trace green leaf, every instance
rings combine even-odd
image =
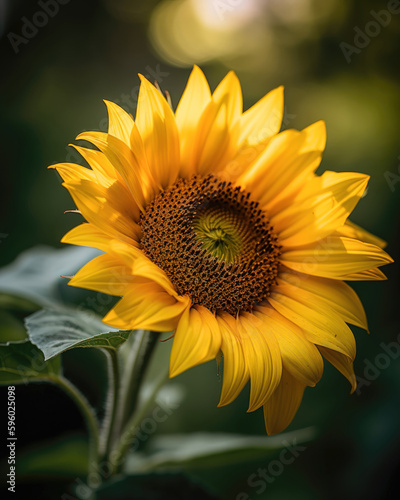
[[[33,305],[42,306],[56,305],[62,303],[68,287],[65,279],[60,275],[71,276],[86,263],[101,252],[85,247],[69,247],[58,249],[39,245],[20,254],[15,261],[0,270],[0,292],[3,296],[0,301],[12,304],[16,301],[8,296],[25,299],[31,311]]]
[[[162,468],[167,469],[180,467],[199,469],[217,467],[234,463],[242,463],[265,458],[282,448],[294,449],[301,443],[313,439],[317,432],[312,428],[306,428],[298,431],[285,433],[275,436],[249,436],[232,434],[212,433],[195,433],[188,435],[177,434],[173,435],[155,436],[149,444],[144,452],[136,452],[128,457],[126,471],[130,473],[148,471]]]
[[[0,344],[0,384],[5,385],[27,383],[33,381],[42,381],[55,380],[60,373],[61,367],[60,357],[55,358],[50,361],[46,362],[42,352],[28,341],[21,341],[17,342],[9,342],[5,344]]]
[[[9,341],[15,342],[16,341],[27,340],[27,334],[22,321],[18,319],[8,312],[0,309],[0,343],[5,343]]]
[[[27,328],[29,337],[32,343],[36,345],[44,354],[47,360],[69,349],[80,347],[92,347],[112,349],[116,349],[121,345],[129,338],[131,331],[119,331],[105,324],[95,315],[80,311],[67,309],[44,309],[33,314],[25,319],[25,324]]]

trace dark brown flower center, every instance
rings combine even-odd
[[[141,245],[145,254],[166,273],[179,294],[189,296],[194,304],[202,305],[214,312],[223,311],[235,315],[240,311],[251,311],[254,305],[266,299],[278,273],[280,250],[276,237],[266,215],[257,202],[250,199],[250,193],[223,181],[214,176],[210,175],[205,177],[195,176],[188,180],[180,179],[172,186],[158,195],[146,208],[140,222],[143,234]]]

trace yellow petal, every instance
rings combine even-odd
[[[374,235],[347,219],[346,224],[345,224],[340,228],[336,231],[337,235],[361,240],[362,241],[373,244],[383,249],[387,246],[387,242],[377,236]]]
[[[271,328],[265,328],[265,324],[257,317],[252,314],[240,314],[237,321],[238,325],[238,330],[241,340],[246,363],[248,367],[251,383],[249,411],[253,411],[257,409],[265,403],[275,390],[279,383],[282,371],[282,361],[278,343]]]
[[[353,363],[348,357],[341,354],[335,351],[320,346],[319,349],[322,355],[342,374],[348,379],[352,387],[351,392],[352,393],[356,390],[357,383],[353,368]]]
[[[233,138],[237,137],[236,151],[219,174],[220,177],[227,182],[236,182],[241,175],[250,168],[265,149],[269,141],[279,130],[281,125],[283,110],[283,87],[279,87],[269,93],[252,107],[243,114],[236,124],[235,129],[232,133]]]
[[[221,179],[227,182],[231,182],[239,184],[238,180],[255,162],[263,152],[270,139],[266,139],[265,141],[251,146],[244,143],[235,150],[231,157],[227,159],[226,165],[224,167],[218,174]]]
[[[266,188],[264,193],[260,193],[258,198],[261,206],[272,215],[276,214],[289,204],[294,200],[304,184],[307,183],[310,177],[320,164],[321,160],[321,151],[308,151],[310,152],[300,153],[293,157],[285,160],[284,167],[280,173],[275,162],[270,178],[270,172],[265,176],[270,179],[270,184]]]
[[[282,373],[281,381],[277,389],[264,406],[264,414],[266,430],[269,435],[276,434],[283,431],[292,421],[300,405],[304,393],[305,385],[292,376],[285,368]]]
[[[104,185],[106,185],[116,179],[122,184],[126,186],[125,182],[120,175],[115,169],[107,157],[100,151],[93,149],[84,148],[70,143],[70,146],[75,148],[81,155],[84,159],[90,166],[94,172],[98,181]],[[108,178],[108,182],[106,181]]]
[[[110,197],[110,203],[120,207],[121,211],[127,213],[130,218],[138,221],[140,212],[136,203],[122,178],[112,177],[96,168],[96,170],[91,170],[85,167],[76,164],[64,163],[60,163],[47,168],[55,168],[58,172],[66,184],[75,185],[79,185],[83,179],[87,186],[92,185],[94,191],[103,192],[105,197]],[[82,156],[86,159],[91,160],[94,158],[93,152],[102,156],[101,163],[104,164],[105,156],[99,151],[92,151],[89,155],[85,153],[91,150],[81,151]],[[76,148],[78,151],[84,148]]]
[[[273,137],[268,141],[264,150],[249,167],[238,179],[237,183],[249,191],[256,200],[272,214],[276,213],[275,206],[284,199],[293,198],[303,185],[305,180],[315,171],[321,161],[321,150],[307,150],[308,135],[307,130],[300,132],[293,130],[287,130]]]
[[[358,173],[345,173],[325,172],[316,184],[316,189],[310,196],[298,203],[293,203],[271,218],[271,222],[279,237],[280,244],[285,247],[301,246],[314,242],[327,236],[344,224],[346,220],[355,207],[366,187],[369,177]]]
[[[242,97],[239,80],[233,72],[229,72],[226,76],[220,83],[212,96],[212,99],[206,107],[203,112],[194,136],[193,149],[193,153],[191,157],[192,162],[189,167],[190,171],[205,175],[222,171],[233,156],[235,152],[237,140],[238,130],[235,126],[241,114],[242,106]]]
[[[93,247],[106,252],[110,252],[110,244],[113,240],[110,235],[98,228],[94,225],[89,223],[83,223],[73,228],[62,238],[61,242],[64,243],[84,246]],[[135,244],[138,245],[137,241]]]
[[[346,280],[348,275],[361,272],[393,262],[392,258],[380,248],[371,244],[345,237],[328,236],[328,237],[312,244],[304,246],[298,249],[286,251],[281,255],[281,262],[291,269],[316,276],[337,279]]]
[[[240,132],[238,140],[238,144],[245,143],[252,146],[264,141],[279,132],[281,125],[283,114],[283,86],[280,86],[267,94],[243,114],[240,120]]]
[[[94,238],[97,243],[96,248],[102,249],[110,254],[110,259],[117,259],[120,265],[126,270],[127,282],[134,281],[141,281],[136,278],[141,278],[148,283],[153,282],[159,286],[169,294],[179,300],[179,296],[165,272],[147,258],[140,249],[120,240],[112,239],[108,236],[104,234],[99,234],[84,227],[90,224],[85,224],[73,229],[67,236],[71,233],[68,243],[80,244]],[[76,281],[77,275],[74,278]]]
[[[326,144],[326,126],[324,121],[320,120],[307,127],[302,131],[306,137],[306,139],[302,146],[300,150],[301,152],[314,151],[324,151]]]
[[[124,142],[130,148],[130,139],[132,131],[134,124],[133,118],[129,114],[116,104],[110,101],[104,100],[107,107],[109,119],[108,133]]]
[[[299,327],[292,322],[288,320],[271,307],[264,307],[258,306],[254,314],[263,321],[264,328],[272,331],[278,342],[284,368],[300,381],[309,386],[315,386],[322,376],[323,370],[323,363],[322,358],[314,344],[308,341]]]
[[[220,401],[218,406],[223,406],[229,404],[237,397],[244,387],[249,379],[249,371],[245,359],[235,320],[233,317],[227,314],[221,316],[217,316],[217,320],[219,325],[222,339],[221,348],[223,355],[223,381]]]
[[[354,337],[350,329],[340,317],[322,301],[317,300],[312,304],[308,303],[305,298],[298,294],[293,293],[293,289],[288,287],[278,286],[269,299],[270,304],[285,317],[299,326],[303,331],[307,339],[311,342],[317,345],[321,345],[343,353],[352,359],[355,358],[356,349]]]
[[[141,233],[140,227],[133,220],[135,214],[129,213],[130,206],[129,203],[114,194],[120,194],[117,182],[107,190],[97,183],[84,180],[79,182],[72,182],[64,183],[78,208],[87,221],[97,226],[106,233],[110,235],[128,242],[134,245],[139,240]]]
[[[198,306],[196,308],[186,309],[180,320],[176,331],[174,337],[170,360],[170,377],[174,377],[184,371],[197,365],[208,361],[216,357],[221,347],[221,335],[218,323],[214,315],[204,307]]]
[[[377,280],[375,281],[387,280],[387,278],[383,272],[379,269],[377,268],[373,268],[368,270],[357,273],[353,273],[349,275],[346,275],[346,281],[364,281]]]
[[[153,281],[154,282],[172,296],[178,299],[178,295],[173,285],[170,280],[162,269],[154,263],[139,249],[120,241],[112,241],[109,245],[109,251],[121,257],[129,267],[133,275],[137,277],[141,277],[149,281]]]
[[[92,182],[96,181],[96,177],[93,171],[85,167],[76,164],[70,163],[60,163],[47,167],[50,169],[56,169],[63,181],[67,182],[71,181],[74,182],[84,179]]]
[[[326,144],[326,127],[324,121],[318,121],[301,131],[297,141],[293,146],[294,148],[298,147],[298,154],[304,159],[302,159],[300,172],[293,171],[293,178],[288,180],[287,185],[284,185],[279,177],[280,189],[275,192],[275,196],[270,198],[264,207],[272,214],[276,213],[302,191],[312,177],[314,177],[313,173],[318,167],[321,161],[321,156]]]
[[[201,175],[206,175],[210,173],[217,173],[225,167],[227,160],[233,153],[233,146],[234,142],[231,133],[231,122],[229,122],[229,110],[225,101],[217,102],[211,101],[205,110],[200,120],[193,143],[192,165],[190,165],[190,170]]]
[[[134,278],[131,273],[129,267],[125,265],[123,261],[117,257],[105,254],[99,256],[92,260],[79,270],[77,274],[67,283],[72,286],[93,290],[107,294],[117,296],[122,296],[132,284]]]
[[[334,310],[346,322],[364,329],[368,331],[367,319],[362,304],[355,291],[345,283],[341,281],[315,277],[299,273],[281,272],[279,276],[281,282],[292,287],[292,293],[295,297],[297,293],[312,305],[317,300],[319,302],[323,301],[328,306]]]
[[[114,167],[120,174],[126,183],[137,205],[142,209],[146,204],[148,197],[146,199],[147,185],[151,182],[149,178],[147,167],[141,154],[134,152],[122,141],[113,136],[99,132],[84,132],[77,137],[78,140],[86,140],[90,142],[100,149],[107,157]],[[140,152],[140,147],[135,150]]]
[[[174,115],[166,100],[158,90],[145,78],[140,74],[141,84],[138,99],[136,118],[136,125],[142,139],[151,173],[155,181],[165,188],[174,183],[178,175],[180,162],[179,137]]]
[[[192,158],[193,150],[194,136],[202,114],[204,110],[211,100],[211,92],[207,81],[203,73],[199,67],[195,65],[190,76],[186,87],[176,110],[176,122],[180,139],[180,151],[181,165],[180,176],[186,178],[190,177],[194,172],[190,168],[194,163]]]
[[[138,259],[137,259],[133,267],[133,274],[153,281],[162,287],[166,291],[173,296],[177,297],[178,295],[174,287],[164,271],[160,269],[157,265],[152,262],[146,257],[143,255]]]
[[[160,287],[154,283],[150,282],[148,283],[135,283],[131,288],[109,313],[105,317],[103,321],[108,324],[117,328],[124,329],[144,329],[162,332],[172,331],[176,329],[179,320],[186,308],[190,306],[190,301],[188,297],[182,297],[178,300],[172,297]]]
[[[238,120],[242,112],[242,94],[239,80],[234,72],[230,71],[219,84],[215,90],[212,96],[213,101],[218,105],[224,102],[227,112],[227,120],[232,124]]]

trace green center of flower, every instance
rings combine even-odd
[[[212,255],[229,264],[238,259],[243,245],[240,227],[237,223],[237,218],[233,217],[231,211],[215,208],[210,208],[203,213],[199,213],[193,223],[193,228],[198,238],[202,243],[204,248]]]
[[[147,207],[141,218],[142,237],[140,243],[145,254],[166,273],[179,294],[189,296],[194,304],[202,305],[214,312],[224,311],[234,315],[241,311],[251,311],[254,306],[267,298],[278,273],[280,250],[276,237],[265,213],[256,202],[250,199],[250,194],[211,175],[205,177],[194,176],[190,179],[179,179],[175,184],[159,194]]]

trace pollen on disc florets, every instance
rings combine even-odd
[[[166,273],[180,295],[188,295],[194,304],[202,305],[214,312],[224,311],[234,315],[241,311],[251,311],[254,305],[266,299],[278,273],[280,249],[266,214],[259,206],[258,202],[251,200],[249,193],[212,175],[206,176],[194,176],[189,179],[179,179],[175,184],[159,194],[149,203],[141,217],[140,223],[142,230],[141,246],[145,254]]]

